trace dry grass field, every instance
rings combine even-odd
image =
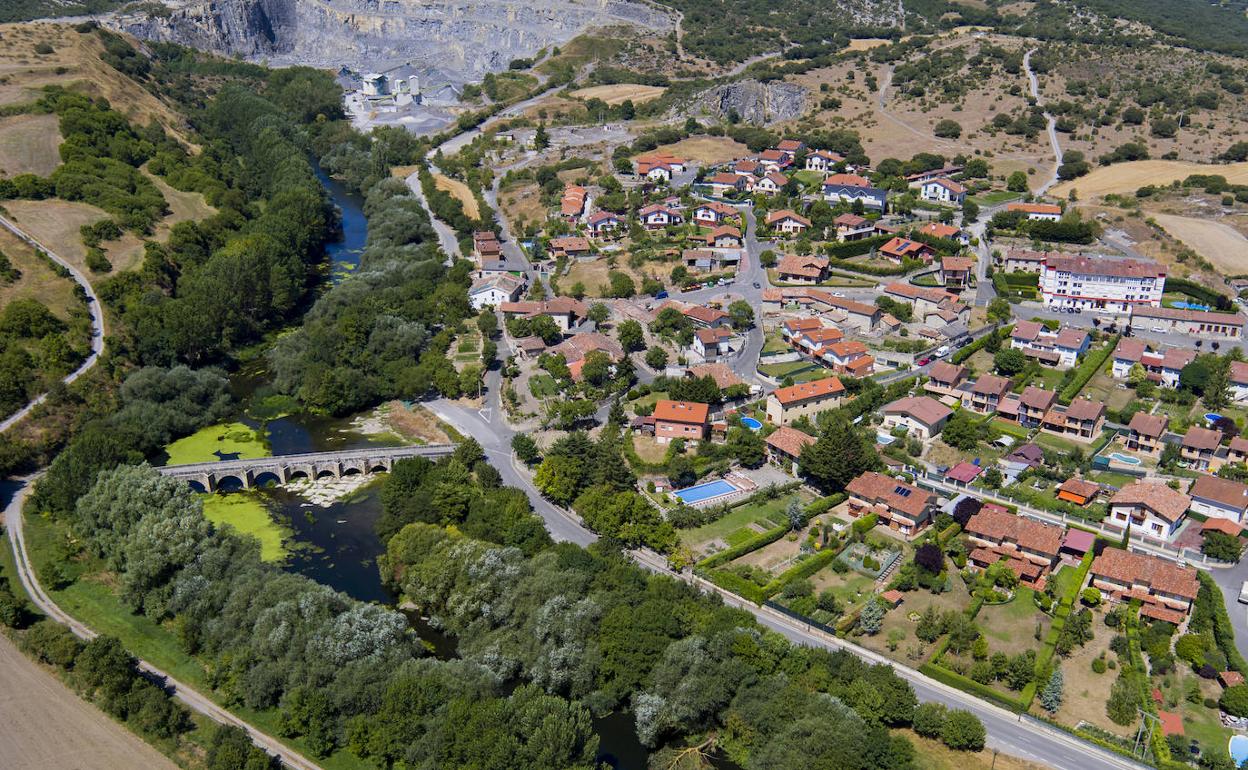
[[[461,202],[466,215],[473,219],[477,219],[480,215],[478,203],[471,191],[464,182],[439,174],[434,174],[435,188],[448,192],[454,197]]]
[[[883,38],[861,38],[859,39],[852,39],[849,41],[848,50],[855,51],[863,51],[889,44],[893,41]]]
[[[666,91],[665,87],[634,84],[614,84],[588,87],[571,92],[571,96],[581,99],[597,98],[609,105],[618,105],[630,99],[634,104],[641,104],[656,99]]]
[[[21,115],[0,119],[0,176],[13,176],[25,173],[47,176],[61,163],[58,148],[62,140],[60,135],[57,116],[49,115]]]
[[[94,706],[84,701],[48,672],[20,653],[9,638],[0,634],[0,720],[6,725],[0,732],[0,766],[8,768],[79,768],[83,770],[120,770],[139,767],[157,770],[174,770],[175,764]]]
[[[498,197],[500,206],[512,229],[517,236],[525,231],[527,225],[542,222],[546,219],[547,213],[540,200],[540,189],[535,182],[526,182],[501,189]]]
[[[1152,218],[1170,235],[1185,244],[1206,259],[1224,275],[1238,275],[1248,272],[1248,238],[1229,225],[1219,222],[1167,214],[1153,214]]]
[[[1082,199],[1114,193],[1121,194],[1132,194],[1141,187],[1148,185],[1163,186],[1194,174],[1214,174],[1224,176],[1231,184],[1248,184],[1248,162],[1215,165],[1181,161],[1155,160],[1143,160],[1116,164],[1096,168],[1086,176],[1056,185],[1050,192],[1054,197],[1065,198],[1073,188]]]
[[[714,165],[749,156],[751,152],[747,146],[727,137],[695,136],[675,143],[659,147],[656,151],[669,152],[674,155],[706,165]]]
[[[6,255],[11,263],[22,275],[11,284],[0,285],[0,309],[14,300],[22,298],[33,298],[49,308],[52,313],[63,320],[69,319],[69,308],[78,303],[73,282],[56,274],[45,262],[35,257],[33,250],[6,230],[0,230],[0,252]]]

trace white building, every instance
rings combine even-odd
[[[499,307],[502,303],[516,301],[524,287],[524,281],[515,275],[507,274],[495,274],[480,279],[473,284],[469,292],[470,303],[474,310],[480,310],[485,307]]]
[[[1045,306],[1051,308],[1078,308],[1114,313],[1129,313],[1133,307],[1144,305],[1159,307],[1164,290],[1166,273],[1165,268],[1156,263],[1130,259],[1091,258],[1082,256],[1046,255],[1039,278],[1039,287]]]
[[[389,81],[386,75],[375,73],[369,73],[363,76],[362,83],[362,90],[365,96],[370,97],[377,97],[390,95]]]
[[[927,181],[922,183],[920,188],[921,196],[924,200],[961,204],[965,199],[968,188],[950,179],[942,177]]]

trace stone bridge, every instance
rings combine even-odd
[[[228,460],[161,467],[157,469],[162,475],[186,481],[201,491],[214,492],[224,483],[232,481],[244,488],[270,483],[283,484],[298,478],[314,479],[327,477],[340,478],[350,475],[384,472],[391,470],[396,460],[412,457],[424,457],[435,459],[451,455],[457,447],[454,443],[417,446],[381,447],[289,455],[252,459]]]

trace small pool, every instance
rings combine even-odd
[[[1207,311],[1211,309],[1210,306],[1198,303],[1194,303],[1185,301],[1170,302],[1170,306],[1176,308],[1181,309],[1201,311]]]
[[[753,431],[759,431],[762,427],[762,423],[757,419],[750,417],[743,417],[741,420],[741,424]]]
[[[898,439],[895,437],[888,433],[879,432],[877,435],[877,443],[883,446],[888,446],[894,443]]]
[[[1142,461],[1140,459],[1117,452],[1115,452],[1108,455],[1109,458],[1120,463],[1133,466],[1140,465]]]
[[[1248,760],[1248,736],[1236,735],[1230,738],[1228,746],[1228,751],[1235,766],[1238,767]]]
[[[675,496],[687,504],[696,503],[727,495],[739,491],[738,487],[723,479],[714,481],[690,487],[674,492]]]
[[[1220,414],[1212,413],[1206,413],[1204,416],[1207,422],[1211,424],[1215,423],[1223,418]]]

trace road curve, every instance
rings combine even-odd
[[[6,217],[0,216],[0,226],[8,230],[30,246],[47,254],[54,262],[68,270],[72,279],[83,289],[88,298],[88,307],[92,322],[91,353],[77,369],[62,379],[65,384],[70,384],[95,365],[104,349],[105,330],[102,306],[92,286],[86,278],[78,269],[27,233]],[[6,431],[29,414],[33,409],[46,400],[47,393],[38,396],[16,412],[0,422],[0,434]]]
[[[45,591],[39,582],[28,556],[24,534],[22,508],[38,474],[19,479],[22,483],[4,509],[5,526],[11,540],[19,579],[35,605],[50,618],[66,626],[80,639],[89,640],[97,636],[96,632],[63,611]],[[321,770],[320,766],[288,748],[276,739],[260,731],[220,706],[207,697],[174,678],[164,671],[141,658],[138,663],[140,669],[164,680],[166,688],[172,690],[174,697],[190,709],[224,725],[232,725],[244,729],[255,744],[271,754],[280,758],[284,766],[297,770]]]
[[[1044,193],[1059,181],[1057,171],[1063,160],[1063,155],[1057,135],[1055,117],[1045,109],[1043,113],[1047,123],[1047,133],[1055,158],[1055,162],[1052,176],[1036,191],[1039,195]],[[1030,64],[1031,55],[1038,49],[1032,48],[1025,53],[1023,61],[1024,68],[1029,82],[1029,90],[1037,105],[1044,109],[1039,92],[1038,79]]]

